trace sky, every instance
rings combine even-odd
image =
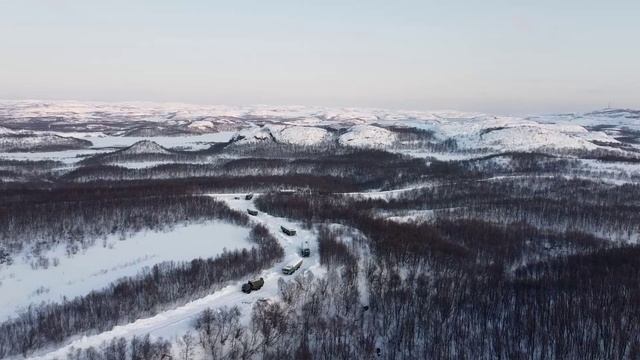
[[[182,102],[204,104],[247,105],[259,104],[367,107],[424,110],[448,109],[517,114],[591,110],[608,106],[640,108],[640,0],[560,0],[550,1],[488,0],[446,1],[260,0],[210,1],[127,0],[0,0],[0,99],[62,99],[66,100]]]

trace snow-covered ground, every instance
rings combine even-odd
[[[370,191],[362,192],[344,193],[344,195],[357,197],[364,199],[376,199],[387,200],[401,195],[406,192],[415,190],[427,187],[431,187],[434,185],[431,183],[426,183],[417,184],[403,188],[390,190],[386,190]]]
[[[301,145],[316,145],[321,143],[329,137],[328,131],[317,127],[301,126],[268,125],[263,127],[252,127],[241,130],[234,136],[238,144],[255,143],[265,141],[274,141],[279,143]]]
[[[91,133],[87,134],[75,133],[57,133],[61,135],[73,136],[91,141],[94,148],[102,148],[104,147],[119,148],[127,147],[144,140],[149,140],[154,142],[165,148],[183,148],[189,150],[194,150],[205,149],[209,147],[210,143],[221,142],[228,142],[235,132],[231,131],[219,132],[196,135],[166,136],[142,137],[132,137],[105,135],[101,133]]]
[[[406,211],[392,212],[381,212],[377,215],[382,218],[392,221],[400,223],[411,222],[417,221],[418,222],[427,221],[433,219],[434,215],[434,210],[404,210]]]
[[[85,134],[77,133],[56,133],[62,136],[70,136],[91,141],[93,146],[87,149],[44,152],[22,152],[0,153],[0,159],[23,160],[37,161],[38,160],[54,160],[61,161],[67,164],[73,164],[88,156],[113,151],[118,148],[125,148],[142,141],[152,141],[165,148],[171,149],[194,150],[207,149],[212,143],[223,142],[228,142],[235,132],[220,132],[197,135],[190,135],[170,137],[166,136],[154,137],[131,137],[111,136],[100,133],[89,133]]]
[[[142,169],[151,168],[157,166],[171,164],[175,164],[175,162],[167,161],[129,161],[125,162],[112,163],[115,165],[129,169]],[[189,162],[191,163],[180,163],[185,164],[197,165],[202,163]]]
[[[106,152],[113,151],[113,149],[83,149],[81,150],[70,150],[46,152],[22,152],[0,153],[0,159],[28,161],[32,161],[51,160],[60,161],[66,164],[72,164],[77,162],[88,156]]]
[[[555,114],[536,116],[532,116],[531,119],[543,123],[570,123],[590,127],[595,127],[605,125],[611,128],[624,128],[632,130],[640,130],[640,110],[606,108],[584,114],[576,113]]]
[[[225,249],[230,250],[252,247],[247,239],[250,229],[218,221],[176,226],[168,232],[145,231],[137,233],[122,242],[117,235],[108,236],[105,240],[84,251],[69,257],[65,253],[64,247],[59,247],[43,255],[52,260],[48,268],[33,269],[27,256],[16,256],[13,265],[0,265],[0,321],[13,316],[21,309],[42,302],[58,302],[64,297],[71,298],[87,294],[92,290],[103,288],[118,278],[135,275],[144,267],[149,267],[164,261],[187,261],[197,258],[214,257]],[[53,258],[60,262],[57,266],[53,266]]]
[[[320,266],[317,247],[316,234],[312,231],[301,228],[296,223],[260,212],[253,220],[266,226],[270,232],[274,234],[285,251],[285,259],[271,268],[267,269],[256,275],[264,278],[265,282],[262,288],[247,295],[240,291],[241,285],[249,279],[233,283],[207,296],[149,318],[141,319],[131,323],[116,327],[109,331],[94,335],[75,338],[64,346],[52,351],[41,351],[31,359],[45,359],[64,358],[71,348],[85,348],[91,346],[98,346],[103,342],[116,337],[124,337],[143,336],[148,334],[153,338],[162,338],[172,340],[188,331],[191,327],[193,319],[206,308],[214,308],[238,306],[243,314],[242,320],[247,321],[253,304],[260,299],[274,299],[279,297],[277,283],[279,278],[289,279],[302,272],[310,272],[317,276],[325,275],[325,269]],[[303,265],[297,273],[291,276],[283,275],[281,270],[283,266],[295,260],[300,259],[300,247],[306,240],[309,244],[311,249],[311,256],[303,259]],[[253,201],[247,201],[239,194],[211,194],[210,196],[223,200],[236,210],[243,211],[253,206]],[[280,229],[281,225],[297,229],[296,236],[286,236]]]
[[[339,143],[344,146],[365,147],[385,147],[390,146],[394,142],[396,138],[395,134],[388,130],[379,127],[368,125],[356,125],[348,129],[346,133],[341,135],[338,140]]]

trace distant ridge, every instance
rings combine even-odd
[[[154,154],[170,154],[172,152],[155,142],[150,140],[142,140],[137,142],[126,148],[116,151],[117,154],[122,155],[131,155]]]

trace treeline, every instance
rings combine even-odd
[[[25,202],[34,203],[43,203],[53,201],[59,201],[113,198],[127,198],[203,194],[213,192],[235,192],[267,190],[278,190],[283,188],[329,192],[347,192],[356,191],[361,188],[343,179],[311,175],[294,175],[290,176],[260,176],[230,177],[191,178],[140,180],[106,181],[95,181],[88,183],[72,183],[66,182],[45,184],[38,182],[16,183],[0,183],[0,206],[7,207],[13,204]]]
[[[162,360],[171,359],[172,349],[171,343],[162,339],[152,341],[148,335],[143,337],[134,337],[129,340],[122,337],[113,339],[100,345],[98,348],[90,347],[83,349],[73,349],[68,352],[66,356],[66,360]]]
[[[83,168],[68,174],[56,185],[68,185],[67,183],[75,183],[69,185],[100,186],[121,186],[125,184],[145,183],[154,182],[160,184],[181,184],[197,191],[212,191],[227,192],[273,190],[287,186],[308,189],[325,190],[334,189],[341,192],[348,191],[353,191],[364,188],[362,184],[347,178],[330,176],[319,174],[304,174],[288,173],[280,175],[252,175],[232,176],[220,171],[211,172],[207,169],[203,169],[209,176],[184,177],[184,172],[175,177],[170,176],[174,169],[178,173],[185,168],[195,168],[201,170],[200,165],[189,165],[170,164],[159,166],[159,170],[155,168],[145,169],[130,169],[114,166],[107,166]],[[153,173],[157,171],[166,173],[158,177],[137,176],[136,174]]]
[[[284,143],[278,143],[271,141],[263,141],[265,142],[243,143],[234,143],[224,149],[225,154],[237,157],[258,157],[281,158],[306,158],[320,156],[324,154],[346,154],[360,151],[362,149],[357,149],[349,147],[343,147],[338,145],[337,141],[331,141],[316,145],[303,145]]]
[[[83,166],[116,165],[119,163],[136,162],[162,162],[185,163],[203,163],[216,162],[218,159],[212,155],[220,154],[230,143],[225,141],[224,143],[213,143],[208,148],[196,150],[180,150],[173,148],[169,149],[158,145],[157,150],[162,150],[162,152],[152,152],[147,153],[143,152],[137,153],[128,151],[129,147],[111,152],[97,154],[86,158],[78,163]]]
[[[62,190],[50,195],[50,202],[45,199],[29,201],[29,196],[22,201],[11,201],[0,205],[0,244],[11,253],[33,244],[33,250],[36,255],[54,245],[65,244],[70,255],[93,244],[97,239],[118,234],[124,238],[131,234],[145,229],[160,230],[177,223],[216,219],[220,219],[239,224],[245,225],[249,222],[244,215],[231,210],[222,202],[203,196],[142,196],[124,197],[122,193],[113,197],[95,191],[88,193],[96,196],[80,197],[71,190]]]
[[[492,262],[499,264],[514,264],[518,261],[548,256],[561,250],[574,252],[598,248],[608,244],[603,240],[592,235],[576,231],[561,232],[541,230],[524,222],[497,223],[479,218],[469,219],[437,219],[432,222],[412,222],[400,223],[378,217],[370,204],[377,204],[383,200],[361,201],[349,196],[329,195],[319,195],[307,196],[302,194],[286,195],[271,192],[256,199],[256,206],[262,211],[279,216],[298,219],[308,224],[330,222],[343,224],[357,229],[369,238],[371,248],[380,261],[384,261],[390,264],[405,264],[416,267],[426,263],[443,264],[452,259],[462,259],[481,264]],[[341,246],[328,242],[327,247],[340,250]]]
[[[629,145],[621,145],[613,143],[596,143],[596,145],[602,145],[610,147],[618,147],[622,150],[616,150],[599,148],[594,150],[554,149],[550,150],[557,154],[565,156],[573,156],[584,159],[591,159],[600,160],[606,162],[615,162],[640,163],[640,153],[637,148]]]
[[[65,164],[59,161],[45,160],[34,161],[28,160],[22,160],[0,159],[0,185],[3,182],[30,182],[28,181],[40,182],[53,181],[57,175],[56,170],[55,169],[60,167]]]
[[[557,231],[578,230],[617,240],[635,240],[640,229],[640,186],[636,184],[610,185],[588,180],[557,177],[523,177],[495,179],[487,181],[461,180],[441,181],[431,185],[399,193],[387,199],[360,199],[350,204],[353,209],[369,209],[393,211],[404,210],[434,210],[434,217],[448,219],[483,219],[500,223],[517,222],[525,222],[536,227],[542,227]]]
[[[281,183],[285,184],[288,177],[302,176],[331,178],[358,188],[371,188],[387,186],[419,180],[431,172],[424,160],[412,158],[379,150],[369,149],[356,149],[347,151],[311,153],[306,156],[299,154],[289,157],[278,157],[266,151],[256,156],[249,156],[231,160],[214,157],[204,163],[183,163],[161,164],[152,167],[135,169],[112,165],[99,165],[85,166],[75,169],[60,177],[60,181],[79,182],[112,181],[152,179],[166,179],[208,177],[219,179],[232,178],[237,179],[246,177],[257,180],[273,177],[279,178]]]
[[[205,259],[197,259],[184,263],[167,262],[158,264],[136,276],[122,279],[102,290],[94,291],[86,295],[62,302],[30,307],[15,318],[0,324],[0,357],[19,354],[26,356],[35,349],[54,344],[58,344],[71,336],[92,331],[106,331],[119,324],[135,321],[137,319],[153,315],[169,307],[209,294],[228,282],[238,280],[272,265],[283,258],[284,252],[276,240],[263,225],[255,225],[250,234],[250,238],[257,246],[252,248],[225,252],[213,258]]]
[[[391,147],[396,150],[412,150],[427,151],[436,153],[457,152],[461,152],[455,139],[451,138],[444,140],[437,139],[434,132],[431,130],[421,129],[412,127],[392,126],[381,126],[395,133],[396,140]]]
[[[498,176],[515,176],[519,175],[552,176],[560,173],[567,175],[580,172],[584,168],[578,159],[564,158],[542,153],[529,153],[508,152],[479,156],[462,160],[441,161],[433,159],[430,163],[428,174],[437,179],[483,178],[488,178]]]

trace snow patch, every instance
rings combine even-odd
[[[289,126],[291,127],[286,127],[278,131],[272,133],[278,142],[300,145],[316,145],[322,143],[329,135],[328,131],[324,129],[316,127],[298,126]]]
[[[356,125],[348,129],[346,133],[341,135],[338,140],[340,144],[344,146],[365,147],[383,147],[392,145],[396,139],[395,134],[388,130],[376,126],[368,125]]]
[[[13,134],[16,132],[5,127],[0,126],[0,135]]]
[[[302,126],[268,125],[269,126],[247,128],[237,132],[233,139],[237,143],[241,144],[246,143],[254,143],[266,141],[273,141],[273,142],[308,146],[320,144],[328,138],[329,134],[327,130],[318,127]]]

